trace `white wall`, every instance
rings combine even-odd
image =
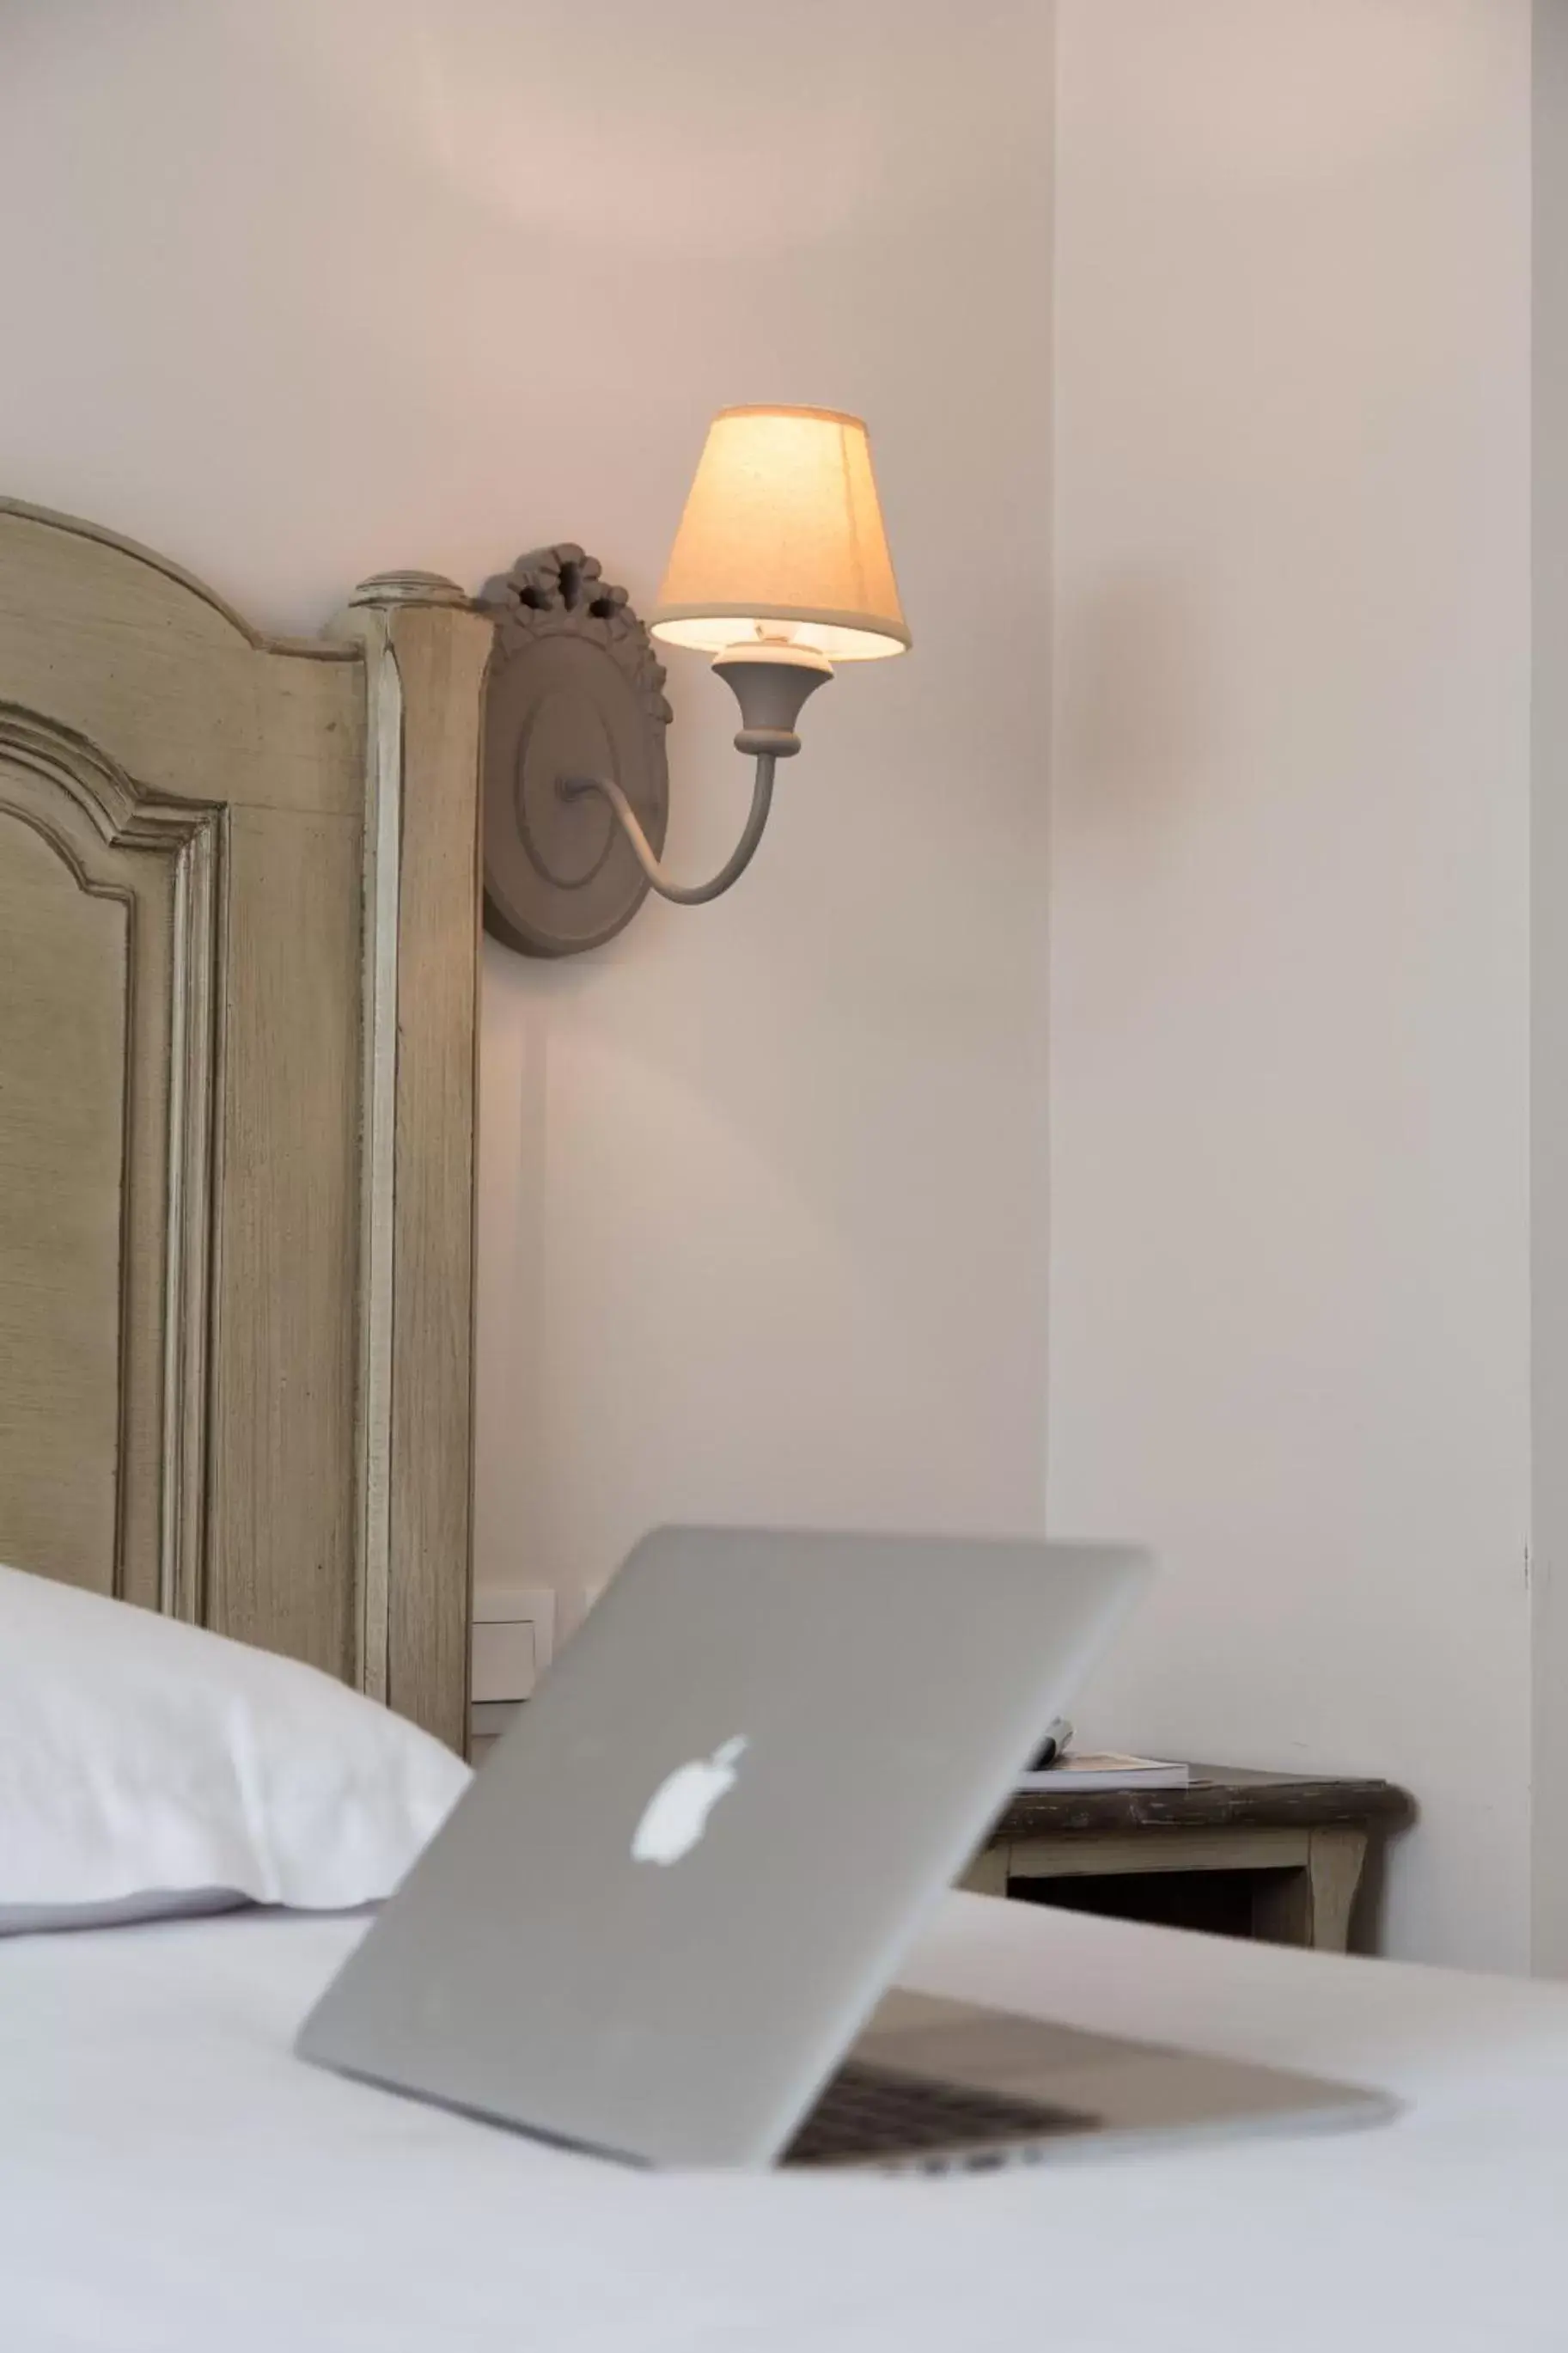
[[[1532,866],[1531,1179],[1533,1402],[1532,1621],[1534,1885],[1531,1961],[1538,1970],[1568,1977],[1568,669],[1561,655],[1568,638],[1568,8],[1562,0],[1537,0],[1533,11],[1533,485]]]
[[[541,0],[11,4],[0,80],[1,488],[108,523],[173,554],[270,626],[313,629],[363,575],[393,564],[437,566],[474,586],[528,545],[575,535],[649,601],[710,411],[724,402],[777,396],[868,412],[918,652],[819,696],[753,874],[711,911],[650,909],[612,951],[559,968],[486,954],[479,1567],[555,1582],[571,1609],[651,1521],[676,1514],[1026,1529],[1041,1523],[1044,1390],[1044,846],[1047,751],[1050,11],[1026,0],[913,9],[903,0],[794,0],[785,16],[715,0],[567,10]],[[676,670],[674,864],[696,871],[725,855],[750,788],[727,696],[694,659]]]
[[[1387,1940],[1396,1952],[1521,1966],[1529,1942],[1529,928],[1530,62],[1527,0],[1064,0],[1059,15],[1057,248],[1058,700],[1053,822],[1050,1515],[1056,1529],[1142,1533],[1160,1547],[1169,1577],[1094,1693],[1095,1726],[1156,1749],[1387,1774],[1419,1793],[1425,1820],[1391,1865]]]

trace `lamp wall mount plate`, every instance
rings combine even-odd
[[[484,762],[484,920],[488,932],[515,951],[554,958],[597,946],[616,935],[634,916],[651,886],[621,823],[602,793],[563,793],[563,778],[603,777],[619,787],[656,856],[663,850],[669,784],[665,734],[672,714],[664,696],[665,671],[625,590],[604,581],[599,563],[567,542],[524,556],[502,577],[488,584],[479,602],[495,622],[496,638],[487,688]]]

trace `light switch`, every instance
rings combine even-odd
[[[553,1645],[555,1596],[551,1588],[482,1586],[476,1590],[471,1634],[471,1699],[476,1705],[526,1700],[552,1659]]]
[[[538,1668],[534,1623],[531,1620],[477,1622],[473,1629],[471,1696],[475,1704],[525,1699],[532,1690]]]

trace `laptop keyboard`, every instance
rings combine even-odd
[[[1012,2145],[1084,2128],[1083,2115],[958,2084],[942,2082],[861,2062],[848,2062],[832,2077],[784,2154],[785,2165],[826,2165],[888,2158],[920,2164],[923,2154],[933,2171],[1006,2163]]]

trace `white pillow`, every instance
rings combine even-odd
[[[468,1767],[434,1738],[317,1670],[126,1604],[0,1566],[0,1933],[221,1909],[239,1901],[310,1909],[349,1908],[390,1894],[470,1779]]]

